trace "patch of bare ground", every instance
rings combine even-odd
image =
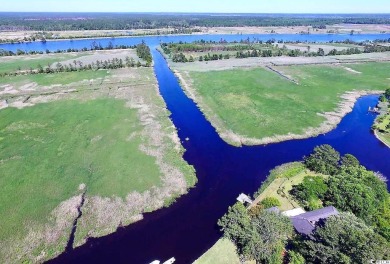
[[[134,49],[121,49],[117,50],[109,50],[95,51],[89,52],[84,56],[78,57],[75,61],[83,63],[83,65],[94,63],[98,60],[100,61],[111,60],[115,58],[121,59],[124,61],[126,57],[134,58],[136,62],[138,60],[142,61],[140,62],[145,62],[142,60],[140,60],[136,53]],[[65,60],[61,62],[62,64],[66,65],[70,64],[74,64],[75,59],[68,59],[70,60]]]
[[[180,81],[185,92],[197,105],[217,131],[221,138],[231,145],[239,146],[246,145],[261,145],[296,139],[302,139],[316,136],[330,131],[337,126],[345,115],[351,112],[356,101],[359,97],[370,94],[378,94],[383,92],[381,91],[350,91],[340,96],[340,102],[335,110],[331,112],[319,113],[317,114],[325,119],[318,127],[309,127],[305,129],[305,133],[301,134],[295,134],[291,133],[284,135],[276,135],[271,137],[259,138],[251,138],[240,135],[228,129],[223,122],[203,101],[201,96],[197,94],[196,90],[192,87],[192,83],[190,78],[188,72],[175,70],[174,72]]]

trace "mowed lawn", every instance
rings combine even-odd
[[[357,90],[384,90],[390,87],[390,63],[367,63],[363,64],[349,64],[345,66],[362,73],[357,73],[349,71],[344,68],[328,65],[290,66],[274,67],[298,81],[299,85],[294,84],[275,73],[263,68],[242,69],[202,72],[190,72],[194,87],[202,99],[203,103],[207,105],[213,113],[206,113],[206,115],[217,114],[227,128],[240,135],[257,139],[277,135],[285,135],[289,133],[303,134],[308,127],[318,127],[325,119],[317,114],[336,110],[341,95],[348,91]]]
[[[8,108],[0,111],[0,184],[1,188],[0,197],[0,240],[26,235],[26,227],[31,223],[45,223],[50,212],[62,202],[77,194],[79,185],[83,183],[87,185],[87,195],[99,195],[105,197],[118,196],[123,198],[132,191],[142,192],[149,189],[153,186],[161,186],[160,171],[155,162],[155,158],[147,155],[138,149],[143,139],[139,136],[134,136],[128,140],[130,134],[142,130],[137,114],[137,110],[125,107],[125,102],[121,100],[107,99],[98,99],[85,102],[67,100],[36,105],[32,107],[21,109]]]
[[[223,238],[221,238],[206,252],[200,258],[196,260],[193,264],[239,264],[241,263],[238,255],[236,252],[236,247],[230,240]]]

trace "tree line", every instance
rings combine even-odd
[[[275,14],[251,14],[245,15],[241,14],[233,15],[224,14],[217,16],[210,14],[138,14],[130,13],[126,14],[90,13],[21,13],[17,15],[10,13],[2,13],[0,16],[0,30],[24,30],[47,31],[88,30],[123,30],[140,29],[177,28],[210,27],[263,26],[312,26],[318,28],[323,28],[329,25],[346,23],[363,24],[388,24],[390,19],[389,15],[336,15],[319,15],[315,16],[311,15]]]
[[[105,60],[97,60],[94,62],[86,64],[79,60],[74,60],[72,63],[66,64],[59,62],[55,64],[48,64],[47,66],[43,66],[39,63],[35,69],[31,67],[29,70],[25,71],[8,72],[0,73],[0,77],[13,76],[33,74],[46,74],[68,72],[73,72],[82,71],[108,69],[112,69],[140,67],[150,67],[146,64],[142,64],[138,59],[137,61],[133,58],[127,56],[124,60],[120,58],[116,58]]]
[[[164,53],[171,57],[173,62],[187,62],[217,60],[228,59],[233,57],[238,58],[261,57],[273,57],[282,56],[297,57],[302,56],[309,57],[324,56],[347,55],[378,52],[385,52],[390,51],[390,46],[382,45],[380,44],[390,42],[390,39],[382,40],[378,40],[370,42],[355,42],[348,40],[337,43],[353,44],[360,47],[352,47],[341,50],[333,49],[326,53],[322,47],[317,50],[312,51],[309,42],[306,50],[298,49],[290,49],[284,44],[293,43],[303,43],[298,41],[294,42],[286,42],[280,41],[276,42],[273,38],[265,42],[257,41],[242,40],[239,42],[231,42],[229,43],[222,40],[218,42],[210,42],[200,41],[192,43],[185,43],[181,42],[177,43],[161,43],[160,45]],[[195,58],[191,55],[187,58],[186,52],[200,53],[209,52],[208,54],[199,56]],[[234,54],[227,54],[226,51],[238,51]],[[225,52],[225,54],[221,53],[214,53],[217,52]]]
[[[0,49],[0,57],[7,56],[13,56],[32,55],[56,53],[63,53],[82,52],[91,51],[102,50],[123,49],[136,49],[137,45],[114,45],[110,41],[107,46],[103,46],[100,42],[93,41],[90,45],[90,47],[84,47],[80,49],[72,48],[70,48],[63,50],[58,49],[54,51],[51,51],[47,49],[44,51],[36,51],[32,50],[30,51],[26,51],[19,49],[16,50],[16,52],[11,51],[2,49]]]
[[[47,40],[75,39],[95,38],[116,37],[122,37],[149,36],[172,35],[187,34],[191,34],[201,32],[201,29],[197,28],[175,28],[170,30],[158,30],[154,32],[136,33],[130,32],[126,33],[104,34],[87,35],[77,36],[60,36],[54,32],[37,32],[30,36],[26,36],[21,39],[17,38],[11,39],[0,39],[0,43],[8,43],[12,44],[19,43],[17,44],[23,43],[27,43],[39,41],[44,42]]]

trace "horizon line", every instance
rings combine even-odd
[[[371,12],[367,12],[339,13],[321,13],[317,12],[313,13],[309,12],[293,12],[289,13],[285,12],[280,13],[276,12],[275,13],[269,12],[262,13],[242,12],[238,13],[232,12],[195,12],[179,11],[175,12],[145,11],[125,11],[127,12],[119,11],[109,11],[111,12],[103,11],[0,11],[0,13],[58,13],[62,13],[73,14],[71,13],[80,14],[218,14],[235,15],[239,15],[243,14],[248,15],[252,14],[253,15],[298,15],[302,14],[313,15],[390,15],[390,12],[380,13]]]

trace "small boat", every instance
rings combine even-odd
[[[163,263],[164,264],[173,264],[175,262],[175,258],[173,257]]]
[[[173,257],[168,260],[162,263],[164,264],[172,264],[176,261],[174,257]],[[160,264],[161,262],[158,260],[154,260],[154,261],[149,264]]]

